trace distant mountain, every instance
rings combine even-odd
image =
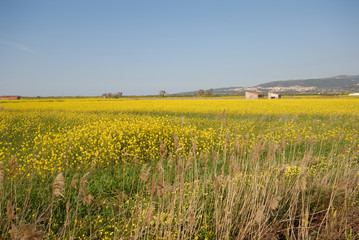
[[[244,94],[245,91],[256,91],[265,93],[272,92],[282,93],[289,94],[319,94],[317,93],[326,94],[343,94],[353,92],[359,92],[359,75],[342,75],[338,76],[323,78],[314,79],[294,80],[274,81],[258,85],[251,87],[233,87],[221,88],[213,89],[213,95],[227,95]],[[192,91],[175,94],[172,95],[196,95],[198,91]]]
[[[352,75],[350,76],[346,75],[337,76],[326,78],[309,79],[301,80],[297,80],[277,81],[271,82],[258,85],[256,87],[265,89],[270,88],[274,88],[278,87],[287,88],[295,86],[308,87],[312,87],[318,90],[322,90],[326,91],[333,90],[343,90],[351,91],[349,90],[359,89],[359,75]]]

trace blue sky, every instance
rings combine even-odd
[[[260,0],[245,1],[207,0],[105,0],[101,1],[79,0],[0,0],[0,95],[15,94],[26,96],[95,96],[107,92],[116,92],[121,91],[126,95],[139,95],[156,94],[162,89],[169,93],[202,89],[236,86],[251,86],[269,81],[325,77],[346,74],[359,74],[359,0],[304,0],[298,1],[278,0],[274,1]]]

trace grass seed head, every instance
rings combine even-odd
[[[193,159],[193,155],[191,151],[190,154],[189,154],[187,162],[185,168],[185,172],[191,169]]]
[[[141,170],[140,179],[145,182],[146,182],[149,176],[151,167],[149,167],[146,171],[146,168],[147,164],[143,165],[143,166]]]
[[[275,197],[271,200],[269,205],[271,209],[272,210],[278,209],[276,208],[279,206],[279,202],[280,202],[282,198],[281,196],[277,196]]]
[[[39,240],[43,239],[43,232],[29,227],[28,226],[24,226],[23,228],[24,232],[23,237],[22,236],[21,240]]]
[[[263,204],[257,211],[255,215],[255,221],[258,223],[256,224],[261,224],[264,218],[264,213],[265,207]]]
[[[78,178],[79,174],[77,172],[73,177],[70,185],[71,187],[72,188],[77,189],[78,182]]]
[[[65,181],[64,177],[62,172],[60,172],[56,177],[53,183],[53,196],[58,197],[56,196],[61,196],[63,197]]]
[[[174,146],[176,151],[180,146],[179,145],[179,140],[176,134],[174,134]]]
[[[8,200],[7,203],[7,213],[6,211],[7,216],[7,220],[8,224],[12,222],[13,219],[15,219],[14,210],[14,206],[12,204],[11,200]]]
[[[166,154],[166,149],[164,145],[162,140],[160,140],[160,154],[161,158],[165,158],[164,157]]]
[[[2,189],[4,179],[4,175],[2,170],[0,170],[0,192]]]
[[[18,164],[16,160],[17,156],[16,154],[14,155],[13,155],[10,161],[10,173],[11,175],[15,175],[17,172],[17,170]]]
[[[84,196],[83,201],[86,205],[90,205],[93,199],[93,196],[90,194],[88,194]]]
[[[67,201],[66,206],[66,212],[68,215],[69,211],[71,205],[69,201]]]
[[[90,173],[91,172],[88,172],[84,174],[80,181],[80,191],[85,197],[87,194],[87,192],[85,187],[87,186],[85,186],[88,182],[88,177]]]
[[[167,161],[169,167],[172,168],[173,158],[172,160],[172,155],[169,155]]]

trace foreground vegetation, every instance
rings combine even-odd
[[[136,100],[63,99],[55,100],[1,101],[0,122],[0,238],[86,239],[359,239],[359,144],[357,140],[359,132],[359,99],[342,99],[242,100]]]

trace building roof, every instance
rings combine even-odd
[[[17,98],[21,96],[16,95],[10,95],[8,96],[1,96],[0,98]]]

